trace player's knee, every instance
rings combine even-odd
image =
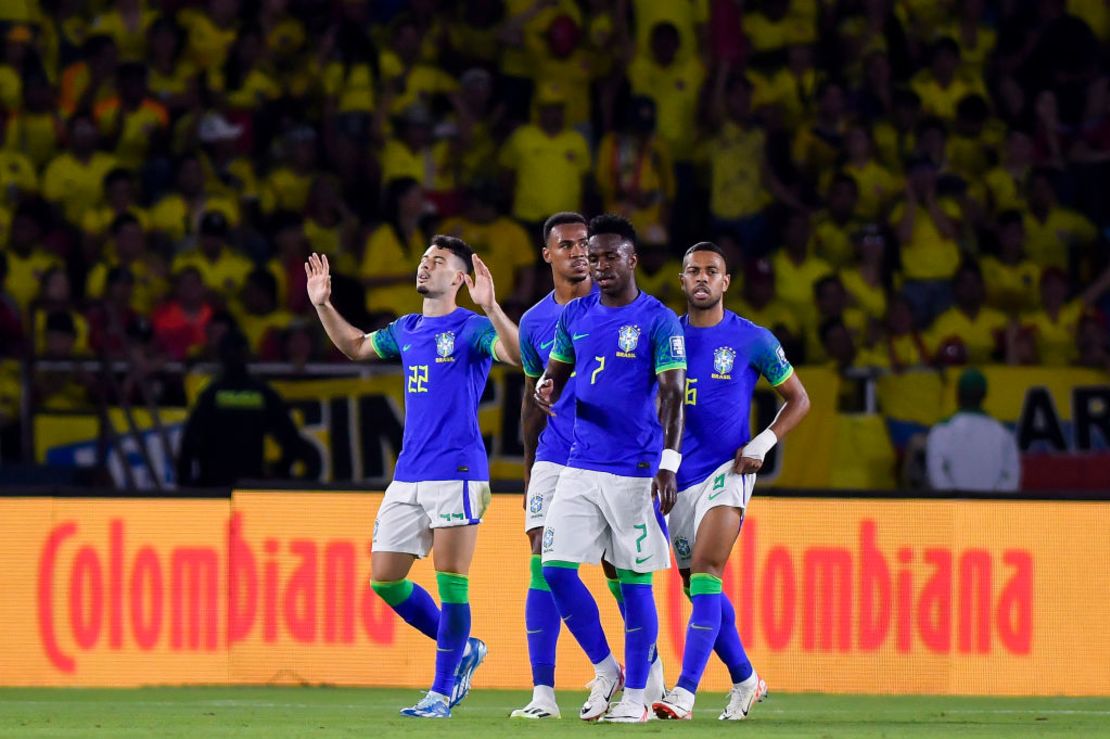
[[[554,591],[567,587],[579,578],[578,569],[578,564],[566,562],[549,562],[544,564],[542,569],[544,578],[551,590]]]
[[[712,558],[706,557],[698,557],[696,554],[691,563],[690,573],[695,573],[707,574],[719,578],[723,577],[724,561],[717,561]],[[688,576],[684,581],[689,584]]]
[[[371,585],[372,590],[390,606],[395,606],[407,599],[415,586],[410,580],[404,579],[402,580],[390,581],[372,580]]]

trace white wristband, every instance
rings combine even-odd
[[[774,447],[778,440],[774,432],[769,427],[748,442],[742,450],[742,456],[758,460],[763,461],[766,454]]]
[[[682,456],[679,452],[669,448],[663,450],[659,469],[673,472],[677,472],[681,464]]]

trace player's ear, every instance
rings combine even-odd
[[[551,256],[550,251],[547,245],[544,245],[541,250],[541,254],[544,262],[550,265],[551,261]]]
[[[723,278],[723,285],[722,292],[727,292],[730,285],[731,279],[731,274],[726,273]]]
[[[634,251],[630,251],[628,259],[630,268],[635,269],[638,263],[638,254]]]

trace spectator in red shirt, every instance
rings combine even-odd
[[[192,267],[186,267],[177,274],[173,297],[154,312],[153,323],[155,338],[172,360],[183,360],[202,348],[206,342],[206,327],[214,312],[206,297],[206,289],[199,271]]]

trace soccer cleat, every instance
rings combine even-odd
[[[556,704],[549,704],[533,699],[530,703],[523,708],[514,710],[510,715],[510,718],[514,718],[534,720],[549,719],[557,719],[561,718],[560,710]]]
[[[613,723],[644,723],[648,722],[651,716],[651,712],[647,706],[642,704],[629,701],[621,701],[600,718],[600,722]]]
[[[484,660],[488,652],[488,648],[482,640],[470,636],[467,643],[467,649],[455,673],[455,680],[449,706],[453,708],[465,699],[470,691],[474,673]]]
[[[645,689],[645,703],[650,706],[657,701],[662,701],[667,691],[665,684],[665,679],[664,668],[661,656],[657,649],[653,649],[655,658],[651,665]]]
[[[762,702],[766,698],[768,691],[766,682],[753,672],[752,677],[730,690],[728,704],[723,712],[719,715],[719,720],[743,720],[747,718],[751,709],[756,702]]]
[[[688,720],[692,718],[693,706],[693,701],[688,699],[689,693],[682,694],[677,690],[672,690],[660,700],[653,703],[652,708],[656,717],[665,720]]]
[[[580,711],[580,719],[587,721],[595,721],[602,717],[609,709],[612,697],[624,687],[624,678],[623,669],[616,677],[598,674],[589,684],[591,691],[589,696]]]
[[[405,716],[417,718],[439,719],[444,718],[451,718],[451,711],[446,701],[441,698],[427,694],[415,705],[407,708],[401,709],[400,713]]]

